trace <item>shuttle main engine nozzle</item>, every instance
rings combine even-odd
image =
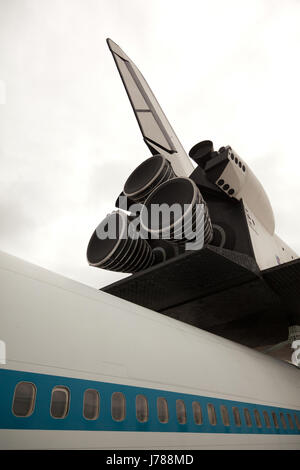
[[[120,211],[114,211],[105,218],[98,226],[94,232],[89,242],[87,250],[87,258],[89,265],[112,271],[131,273],[146,269],[152,265],[154,261],[154,256],[151,248],[146,240],[142,238],[134,229],[134,225],[131,225],[129,217],[124,213]]]
[[[184,177],[176,177],[159,185],[148,197],[145,202],[140,215],[141,227],[148,232],[152,238],[160,238],[168,240],[179,245],[194,241],[199,241],[199,248],[210,242],[213,236],[213,231],[211,222],[206,204],[196,184],[190,178]]]
[[[125,195],[133,201],[143,203],[152,191],[161,184],[166,181],[167,181],[176,176],[173,171],[172,167],[168,160],[164,156],[157,154],[144,161],[132,172],[125,183],[123,191]]]

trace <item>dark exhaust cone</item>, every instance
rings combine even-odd
[[[123,192],[127,197],[136,202],[143,203],[151,192],[162,183],[175,177],[172,167],[168,160],[162,155],[158,154],[142,162],[131,174],[128,178],[124,186]]]
[[[146,269],[152,265],[154,261],[154,256],[151,248],[147,241],[143,239],[135,232],[131,233],[132,228],[129,229],[130,220],[126,214],[120,211],[115,211],[110,214],[100,223],[90,239],[87,250],[87,258],[89,265],[112,271],[131,273]]]
[[[163,262],[180,254],[180,251],[179,246],[169,241],[161,239],[154,239],[148,238],[148,242],[152,249],[154,257],[154,264],[157,264]]]
[[[144,230],[147,230],[151,238],[167,239],[180,245],[197,240],[201,249],[204,244],[209,243],[213,235],[213,231],[207,207],[205,202],[196,184],[190,178],[178,177],[165,182],[155,189],[147,198],[142,209],[140,217],[141,225]],[[164,213],[163,204],[166,208]],[[167,208],[172,208],[169,212]]]
[[[192,147],[192,148],[189,153],[189,155],[201,168],[205,168],[206,163],[210,160],[214,152],[213,144],[211,141],[207,140],[199,143]]]

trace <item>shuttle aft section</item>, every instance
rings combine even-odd
[[[152,156],[144,160],[127,178],[115,204],[115,210],[100,222],[92,234],[87,250],[87,260],[92,267],[132,274],[126,278],[105,287],[104,291],[252,348],[269,351],[284,343],[281,358],[288,361],[293,360],[291,345],[300,340],[300,261],[298,255],[276,235],[273,208],[263,186],[249,166],[229,144],[216,150],[210,140],[201,141],[192,147],[187,155],[149,86],[136,66],[120,47],[109,39],[108,44],[128,96],[144,140]],[[116,225],[121,228],[117,236],[105,238],[105,228],[117,219]]]

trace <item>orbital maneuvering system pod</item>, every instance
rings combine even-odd
[[[194,145],[187,155],[146,81],[135,65],[116,43],[108,39],[108,44],[121,77],[145,142],[152,155],[145,159],[128,177],[116,202],[116,208],[94,230],[87,248],[87,259],[91,266],[132,274],[127,277],[104,288],[106,292],[253,348],[274,354],[298,365],[300,338],[300,264],[298,255],[276,235],[273,210],[265,190],[245,161],[228,145],[215,150],[212,141],[206,140]],[[290,347],[295,350],[291,359]]]

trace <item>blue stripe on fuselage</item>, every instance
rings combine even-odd
[[[104,382],[4,369],[0,369],[0,429],[18,429],[112,431],[174,432],[256,434],[299,434],[294,417],[295,413],[300,420],[300,411],[237,401],[168,391],[151,388],[140,387]],[[28,418],[16,417],[12,412],[12,402],[16,385],[22,381],[35,383],[37,391],[34,412]],[[50,411],[51,394],[53,387],[61,385],[70,389],[70,407],[68,415],[63,419],[51,418]],[[85,389],[96,389],[100,395],[100,414],[97,420],[88,420],[83,417],[83,397]],[[121,422],[114,421],[111,416],[111,394],[116,391],[124,394],[126,398],[126,418]],[[138,394],[146,395],[149,405],[149,420],[143,424],[136,419],[135,399]],[[160,423],[157,416],[157,397],[163,397],[167,400],[169,408],[169,423]],[[186,405],[187,419],[187,424],[179,424],[176,415],[176,403],[177,399],[183,399]],[[193,418],[192,402],[197,400],[201,405],[203,417],[203,425],[196,425]],[[217,425],[213,426],[209,423],[207,408],[208,403],[214,404],[217,417]],[[220,405],[227,405],[231,426],[223,426],[220,409]],[[239,408],[242,423],[241,427],[235,426],[232,407]],[[251,414],[252,422],[252,427],[247,427],[243,412],[243,408],[248,408]],[[259,412],[262,424],[261,429],[256,426],[253,412],[256,408]],[[267,429],[262,413],[263,409],[268,412],[272,426]],[[274,427],[271,415],[272,410],[276,412],[279,428]],[[291,413],[295,429],[290,429],[286,413]],[[284,413],[287,424],[287,429],[283,428],[279,414],[280,412]]]

